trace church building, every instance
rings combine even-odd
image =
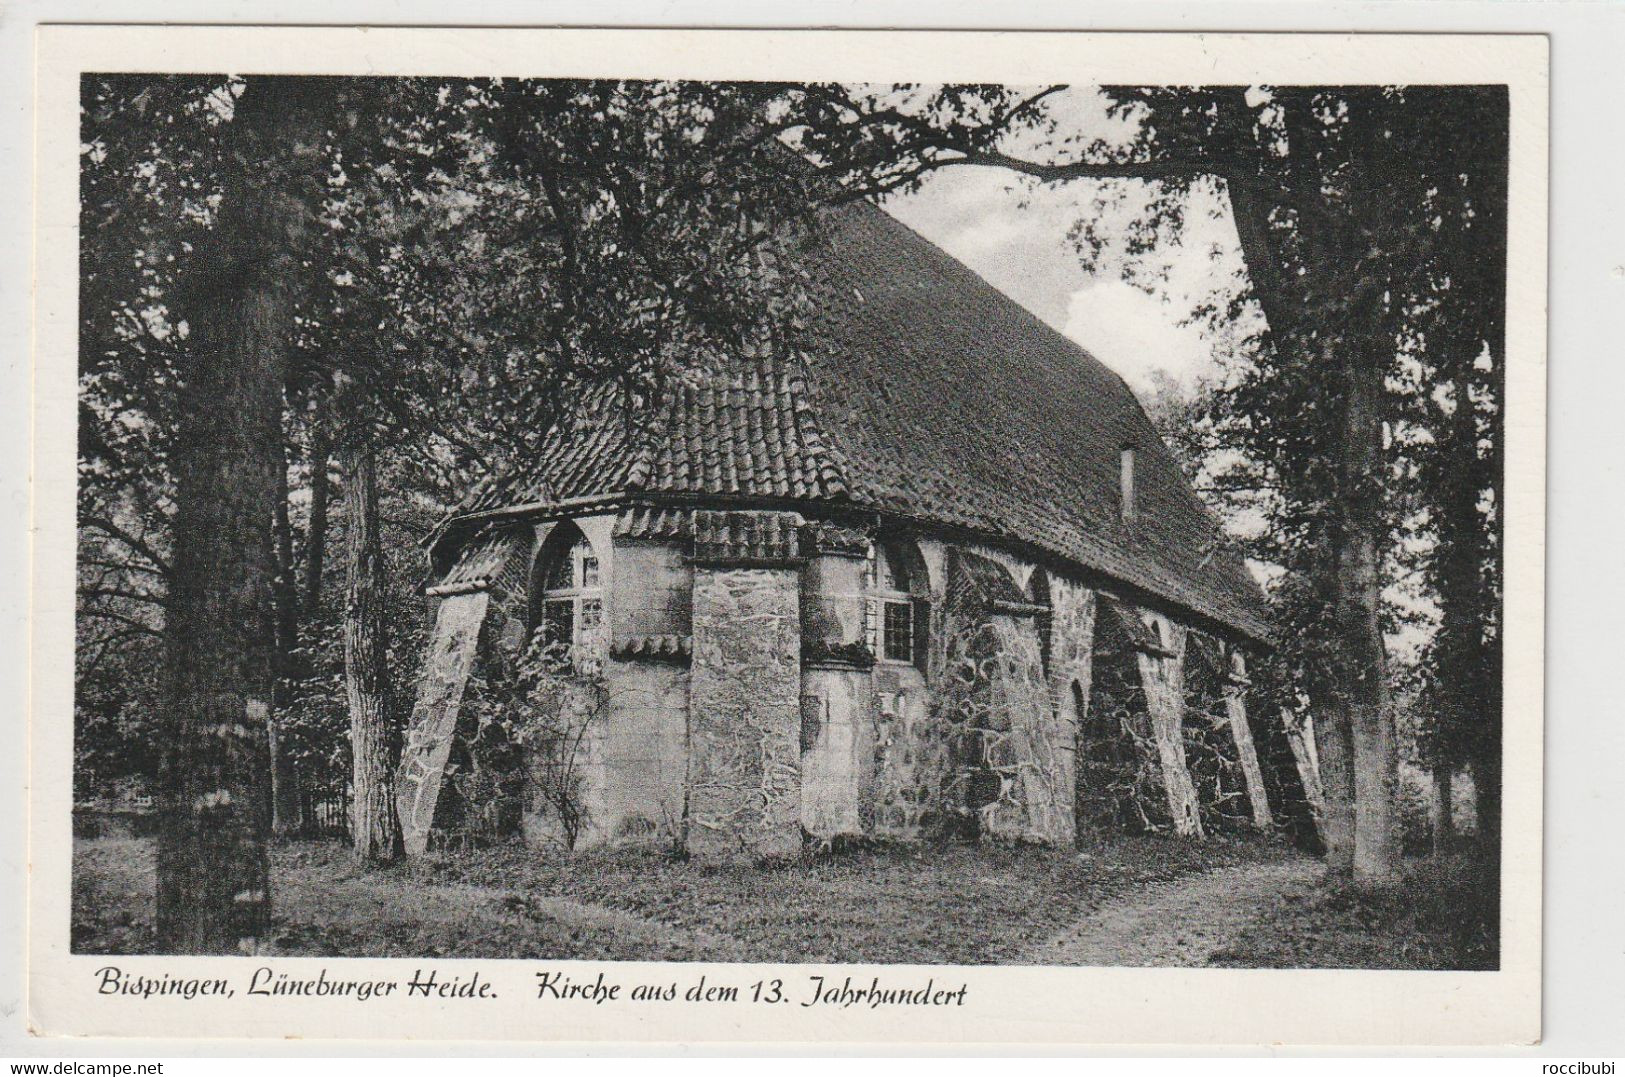
[[[570,797],[523,793],[517,826],[530,841],[578,848],[653,841],[712,859],[775,860],[848,839],[922,840],[940,836],[1071,845],[1080,829],[1122,816],[1121,788],[1152,783],[1155,809],[1137,823],[1199,837],[1213,809],[1260,828],[1273,818],[1245,706],[1245,653],[1268,638],[1262,595],[1120,376],[874,204],[827,209],[815,234],[788,254],[819,286],[817,349],[791,357],[763,352],[675,381],[647,431],[589,418],[562,426],[526,466],[475,493],[432,537],[434,627],[396,788],[409,853],[423,851],[443,807],[442,777],[467,729],[465,697],[488,653],[516,654],[540,641],[563,648],[568,676],[592,685],[581,711],[525,764],[538,782]],[[1190,745],[1216,744],[1225,766],[1207,776]],[[1197,677],[1210,688],[1211,708],[1191,702]]]

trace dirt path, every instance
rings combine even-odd
[[[1235,939],[1266,904],[1291,891],[1308,889],[1320,875],[1320,862],[1304,858],[1277,864],[1249,865],[1219,869],[1151,886],[1145,890],[1106,904],[1028,953],[1028,960],[1035,964],[1136,967],[1197,967],[1205,965],[1209,956]]]

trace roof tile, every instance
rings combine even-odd
[[[753,353],[676,380],[657,420],[638,433],[609,409],[587,405],[522,472],[477,491],[461,512],[552,503],[596,494],[717,495],[842,502],[952,525],[1034,546],[1254,637],[1268,636],[1261,593],[1238,557],[1222,547],[1219,523],[1190,489],[1139,403],[1118,375],[939,249],[870,203],[857,203],[824,212],[812,237],[785,244],[783,263],[796,265],[821,299],[820,350],[795,359]],[[1136,448],[1137,516],[1131,525],[1119,519],[1119,454],[1129,444]]]

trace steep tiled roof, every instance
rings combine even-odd
[[[751,369],[728,377],[704,376],[677,385],[662,435],[654,441],[632,483],[635,488],[660,492],[715,493],[800,499],[821,499],[841,496],[846,491],[839,463],[814,419],[800,376],[772,358],[746,357]]]
[[[1218,544],[1219,524],[1191,490],[1139,403],[1118,375],[934,245],[872,205],[858,204],[826,215],[826,227],[809,244],[803,260],[827,281],[826,323],[833,344],[807,364],[820,418],[849,466],[847,476],[852,500],[1028,542],[1253,636],[1267,636],[1260,592],[1239,558]],[[1126,525],[1120,514],[1121,450],[1135,447],[1136,519]]]
[[[694,516],[694,557],[697,562],[780,562],[799,556],[799,515],[774,512],[699,511]]]
[[[667,405],[647,433],[633,431],[605,392],[571,416],[569,424],[555,432],[533,465],[479,491],[460,510],[467,513],[523,504],[549,504],[597,494],[626,491],[821,500],[843,496],[845,487],[839,460],[816,423],[799,369],[771,356],[746,356],[731,369],[691,371],[669,387]]]
[[[612,493],[629,487],[643,454],[620,409],[613,406],[613,394],[607,391],[593,394],[570,413],[560,427],[550,432],[545,449],[513,473],[477,487],[458,509],[459,515],[522,505],[548,505],[592,495]]]
[[[1190,489],[1133,394],[1115,373],[933,245],[873,205],[858,203],[825,212],[815,233],[784,250],[784,260],[810,279],[821,306],[820,349],[800,362],[746,355],[726,373],[692,374],[675,386],[662,419],[642,438],[630,436],[623,423],[591,407],[530,469],[473,497],[462,512],[551,503],[600,494],[691,494],[813,502],[835,501],[960,528],[1040,549],[1253,637],[1267,636],[1260,593],[1238,558],[1218,544],[1219,525]],[[1130,524],[1119,517],[1120,450],[1135,448],[1136,516]]]
[[[496,531],[483,534],[463,547],[455,564],[428,592],[435,595],[446,595],[475,590],[486,589],[501,576],[516,546],[513,535],[507,532]]]

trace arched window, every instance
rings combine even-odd
[[[915,604],[912,592],[914,583],[904,560],[889,544],[878,544],[871,548],[869,567],[870,612],[869,643],[874,654],[883,661],[914,664],[917,660],[916,645]]]
[[[603,625],[602,591],[599,561],[586,537],[572,524],[565,522],[557,526],[544,544],[537,561],[533,578],[531,631],[542,632],[545,647],[576,651],[588,648],[601,637]]]

